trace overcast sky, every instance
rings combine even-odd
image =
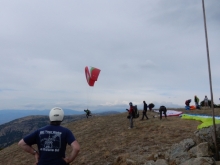
[[[80,111],[86,108],[93,109],[105,109],[128,108],[129,101],[141,106],[144,99],[147,103],[153,102],[157,107],[163,104],[169,107],[183,107],[186,99],[193,99],[196,94],[202,101],[205,95],[211,98],[210,92],[208,68],[202,5],[202,0],[108,0],[67,0],[63,1],[53,0],[2,0],[0,7],[0,98],[1,102],[0,109],[50,109],[56,106]],[[220,105],[220,18],[220,0],[205,0],[206,13],[211,67],[214,102]],[[101,69],[100,75],[94,87],[89,87],[87,83],[84,70],[86,66],[92,66]]]

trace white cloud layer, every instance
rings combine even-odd
[[[31,1],[23,0],[19,1],[11,0],[2,0],[0,7],[0,60],[0,96],[1,102],[0,109],[49,109],[55,106],[77,110],[82,110],[86,108],[95,109],[123,108],[127,108],[130,101],[141,106],[144,99],[148,103],[153,102],[158,106],[164,104],[171,107],[183,107],[186,99],[193,99],[195,94],[202,100],[206,94],[211,99],[210,92],[208,68],[203,17],[202,0],[181,0],[177,1],[169,0],[141,0],[137,1],[125,0],[118,1],[114,0],[108,1],[97,0],[89,1],[60,1],[56,0],[40,1],[35,0]],[[212,1],[205,1],[207,22],[214,102],[220,105],[220,67],[219,63],[220,41],[220,1],[214,0]],[[94,87],[89,87],[86,81],[84,70],[85,66],[93,66],[101,69],[100,75]]]

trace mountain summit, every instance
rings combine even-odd
[[[153,154],[156,154],[163,159],[163,153],[171,147],[175,143],[177,143],[184,139],[193,137],[198,125],[200,122],[193,120],[184,120],[177,116],[169,117],[166,119],[159,120],[155,112],[147,112],[148,114],[149,120],[140,120],[140,117],[134,120],[134,129],[128,129],[129,124],[127,117],[127,113],[123,113],[105,116],[94,116],[86,119],[85,115],[83,119],[63,124],[72,131],[81,147],[79,155],[72,164],[83,165],[126,165],[128,161],[133,162],[133,164],[143,164],[148,160],[154,160]],[[0,160],[1,164],[28,165],[34,163],[34,157],[26,153],[19,148],[16,143],[8,147],[1,150],[0,153]],[[198,111],[201,112],[211,114],[211,110],[207,111]],[[189,111],[185,113],[199,113],[197,112]],[[67,146],[67,150],[71,149]],[[156,118],[152,117],[156,115]]]

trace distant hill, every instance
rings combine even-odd
[[[44,115],[48,116],[50,110],[0,110],[0,124],[1,124],[12,121],[12,120],[27,116],[36,115]],[[84,114],[84,112],[82,111],[77,111],[68,109],[64,109],[65,115],[77,115]]]
[[[42,115],[36,115],[28,116],[10,121],[10,122],[0,125],[0,148],[4,148],[18,141],[23,137],[29,133],[39,128],[49,124],[48,114],[44,116]],[[62,125],[72,122],[87,118],[84,116],[86,115],[68,115],[64,117],[64,122],[63,120]],[[114,114],[116,114],[120,112],[116,112],[112,111],[114,112],[105,112],[94,114],[96,116],[104,116]]]
[[[16,119],[28,116],[39,115],[48,116],[50,110],[0,110],[0,125],[11,121]],[[81,115],[86,113],[83,111],[79,111],[67,109],[64,109],[65,116],[66,115]],[[91,112],[94,114],[98,114],[103,113],[107,114],[112,112],[109,110],[106,111],[102,110],[96,110]],[[119,112],[123,112],[119,110],[116,111],[113,111],[113,113]]]

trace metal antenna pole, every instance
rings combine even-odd
[[[211,101],[212,115],[213,119],[214,139],[215,146],[216,152],[216,160],[219,160],[219,152],[217,142],[216,130],[215,119],[214,108],[213,103],[213,99],[212,84],[211,74],[210,61],[209,53],[208,38],[207,32],[206,19],[205,9],[204,0],[202,0],[203,11],[204,23],[205,33],[206,41],[207,57],[208,62],[209,78],[210,85]]]

